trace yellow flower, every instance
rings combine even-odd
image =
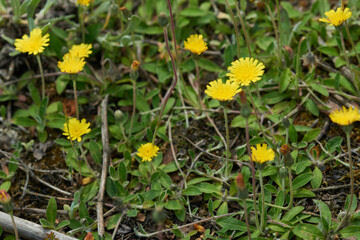
[[[77,57],[81,58],[85,58],[89,56],[92,53],[91,48],[92,50],[92,45],[90,44],[85,44],[84,43],[77,45],[73,45],[69,52],[71,55]]]
[[[190,35],[184,43],[184,48],[198,55],[199,55],[208,49],[206,42],[203,40],[203,36],[202,35],[192,34],[194,35]]]
[[[89,6],[89,5],[92,0],[77,0],[77,4],[85,6]]]
[[[16,39],[14,44],[17,51],[24,53],[26,53],[36,55],[43,52],[45,48],[45,47],[49,45],[49,34],[44,34],[46,35],[42,36],[42,32],[40,28],[34,28],[30,33],[30,38],[27,34],[23,35],[22,39]]]
[[[264,65],[264,64],[255,59],[246,57],[248,58],[241,58],[238,60],[234,61],[228,69],[231,73],[227,73],[227,75],[231,81],[237,82],[238,83],[242,86],[248,86],[251,82],[255,82],[261,79],[262,74],[263,76],[265,66]]]
[[[208,84],[206,89],[205,92],[206,94],[214,99],[221,101],[227,101],[232,100],[234,96],[238,93],[242,91],[239,87],[239,84],[235,82],[229,81],[229,80],[224,83],[221,79],[220,79],[212,81]]]
[[[82,119],[81,122],[77,119],[75,118],[71,118],[66,122],[64,123],[63,134],[65,136],[67,136],[67,138],[72,140],[72,141],[76,140],[79,142],[82,140],[82,138],[81,140],[82,135],[89,133],[91,131],[90,127],[89,129],[90,123],[87,123],[85,119]]]
[[[68,53],[64,55],[63,60],[58,62],[58,66],[61,72],[68,73],[77,73],[83,70],[85,63],[85,62],[84,58],[81,58],[73,55],[69,53]]]
[[[338,26],[340,25],[352,16],[352,13],[349,8],[341,9],[343,8],[337,8],[337,10],[336,11],[332,10],[325,12],[325,16],[326,14],[327,18],[320,18],[319,21],[323,22],[328,23],[334,26]]]
[[[357,108],[349,107],[348,109],[343,106],[343,108],[332,111],[329,116],[332,121],[333,122],[343,126],[349,125],[356,121],[360,121],[360,116],[359,109]]]
[[[268,147],[267,144],[257,144],[256,147],[251,147],[252,156],[252,160],[261,164],[265,162],[274,160],[275,156],[274,150],[266,148]]]
[[[153,158],[157,156],[159,149],[160,148],[151,143],[145,143],[147,144],[143,144],[138,148],[137,155],[137,156],[141,157],[143,162],[146,161],[152,161]]]

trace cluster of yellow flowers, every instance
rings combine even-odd
[[[69,52],[64,55],[63,57],[63,61],[58,61],[58,66],[61,72],[73,74],[77,73],[83,70],[85,63],[85,58],[89,56],[92,52],[91,50],[92,46],[91,44],[85,44],[84,43],[77,45],[73,45]]]
[[[325,14],[327,18],[320,18],[319,20],[322,22],[328,23],[334,26],[339,26],[352,16],[352,13],[349,8],[341,9],[343,8],[337,8],[337,10],[336,11],[332,10],[325,12]]]
[[[222,101],[227,101],[232,100],[235,95],[241,91],[241,86],[247,86],[251,83],[260,80],[265,68],[264,64],[253,58],[247,58],[241,58],[233,62],[228,69],[229,73],[227,75],[229,78],[225,83],[220,79],[210,82],[205,91],[207,95],[217,100]],[[206,43],[201,35],[194,34],[187,38],[187,39],[184,43],[184,48],[198,55],[204,52],[208,49]]]
[[[92,0],[77,0],[77,4],[84,6],[89,6],[90,2],[92,2]]]

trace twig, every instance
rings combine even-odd
[[[77,240],[77,238],[71,237],[56,231],[50,230],[46,230],[39,225],[29,221],[22,219],[23,218],[14,217],[15,222],[20,236],[26,239],[37,240],[42,240],[46,238],[48,234],[53,233],[54,233],[55,237],[60,240]],[[7,213],[0,212],[0,225],[3,229],[4,231],[9,232],[13,232],[13,227],[10,215],[6,214]]]
[[[229,213],[217,216],[210,217],[197,221],[183,225],[159,231],[156,232],[143,234],[138,232],[134,232],[137,233],[135,234],[141,237],[150,237],[161,233],[170,232],[170,231],[180,229],[189,227],[193,225],[198,224],[205,222],[214,220],[225,217],[239,214],[242,212],[232,212],[234,213]]]
[[[120,224],[126,212],[127,211],[123,211],[120,216],[117,222],[112,235],[112,239],[115,239],[116,235],[117,232]]]
[[[351,184],[345,184],[343,185],[338,185],[332,186],[321,188],[312,189],[312,192],[318,192],[323,191],[334,190],[342,188],[346,188],[351,186]]]
[[[96,206],[97,210],[98,232],[101,237],[103,236],[105,232],[104,227],[103,204],[104,195],[106,179],[109,159],[110,158],[109,150],[110,152],[109,145],[108,126],[107,113],[108,95],[106,95],[101,104],[101,117],[102,123],[101,127],[103,151],[103,158],[102,171],[101,175],[99,192],[98,193],[97,204]]]

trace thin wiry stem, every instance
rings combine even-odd
[[[226,6],[229,11],[230,16],[234,26],[236,41],[238,42],[236,43],[237,49],[237,56],[239,59],[241,54],[240,43],[240,34],[238,29],[238,25],[232,10],[228,1],[229,0],[225,0],[225,2]]]
[[[43,69],[40,56],[41,55],[37,54],[36,57],[39,67],[40,75],[41,75],[41,79],[42,87],[41,86],[42,92],[42,99],[46,98],[45,97],[45,80],[44,76]]]
[[[158,129],[160,125],[161,119],[162,116],[166,105],[178,81],[178,77],[176,68],[175,64],[175,60],[171,52],[169,45],[168,36],[168,32],[166,27],[163,28],[164,33],[164,37],[166,45],[166,48],[170,57],[174,76],[173,81],[170,87],[167,91],[161,103],[161,107],[160,112],[158,118],[157,124],[155,128],[153,137],[152,142],[154,144]]]
[[[241,27],[244,34],[244,36],[246,43],[248,51],[249,57],[251,57],[252,56],[251,51],[251,43],[248,32],[247,31],[245,23],[243,18],[239,7],[238,4],[235,4],[238,16],[240,20]]]
[[[256,176],[254,163],[252,160],[252,155],[250,145],[249,133],[249,129],[248,118],[246,118],[246,126],[245,130],[246,134],[246,143],[248,154],[250,158],[251,169],[252,175],[252,181],[253,199],[253,206],[255,214],[255,219],[256,227],[259,228],[259,223],[257,211],[256,200],[256,183],[255,174]]]

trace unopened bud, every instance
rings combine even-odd
[[[84,239],[85,240],[94,240],[94,237],[92,233],[90,232],[88,232]]]
[[[239,196],[240,199],[245,200],[248,196],[248,191],[245,184],[243,175],[241,174],[243,173],[239,173],[237,177],[236,178],[236,184],[238,188],[239,192],[238,196]]]
[[[289,128],[290,127],[290,123],[288,119],[289,118],[284,118],[282,122],[284,124],[285,128]]]
[[[11,196],[4,190],[0,190],[0,203],[4,205],[5,204],[7,204],[11,202]]]
[[[118,110],[115,111],[114,115],[116,120],[119,120],[117,121],[121,120],[121,119],[123,116],[124,115],[122,111],[118,109]]]
[[[11,196],[4,190],[0,190],[0,204],[4,205],[3,206],[4,213],[5,212],[10,213],[14,210],[13,209],[11,201]]]
[[[289,145],[285,144],[283,144],[280,149],[281,154],[284,155],[288,155],[286,154],[290,153],[291,149]]]
[[[131,65],[131,70],[133,71],[137,71],[140,65],[140,62],[136,60],[134,60]]]
[[[246,187],[244,182],[244,178],[242,174],[243,173],[239,173],[236,178],[236,183],[237,187],[241,190],[245,189],[245,187]]]
[[[168,22],[168,18],[166,14],[162,13],[161,12],[158,18],[158,22],[161,27],[163,27],[167,26],[169,21]]]

